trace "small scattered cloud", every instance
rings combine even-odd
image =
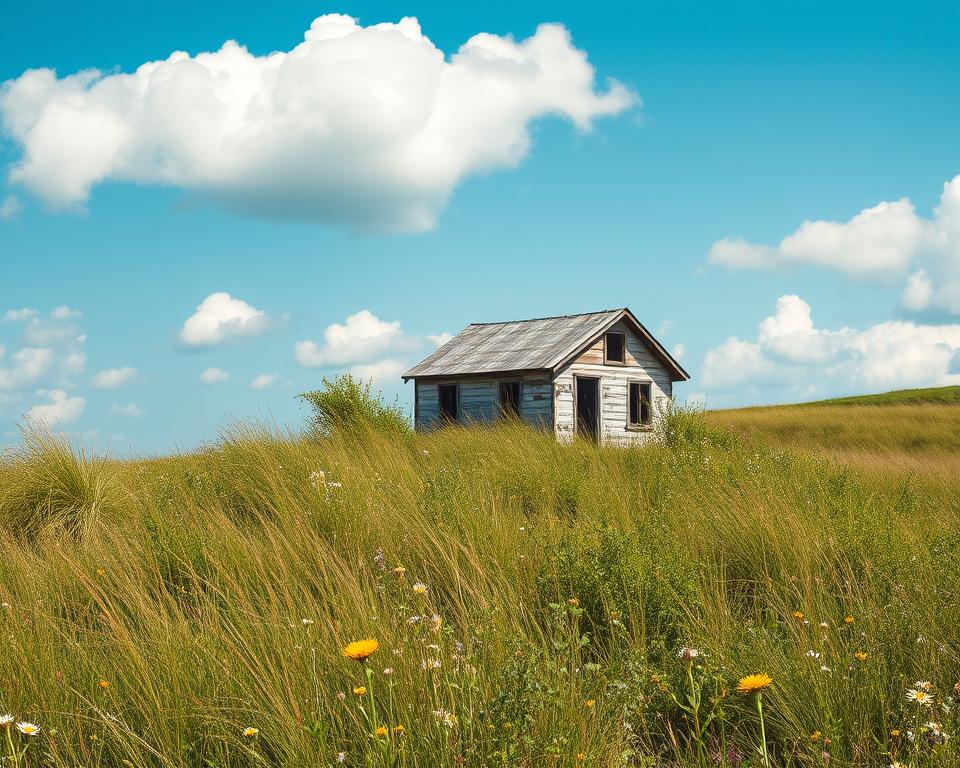
[[[252,380],[249,386],[251,390],[262,390],[272,386],[278,381],[279,377],[277,373],[261,373]]]
[[[426,339],[436,347],[439,348],[448,342],[453,338],[453,334],[447,332],[443,332],[439,334],[427,334]]]
[[[186,320],[179,334],[179,340],[186,347],[200,348],[216,346],[226,341],[242,337],[257,335],[267,330],[270,323],[266,313],[225,292],[215,292],[206,297],[197,308],[195,313]]]
[[[137,418],[143,415],[139,406],[135,403],[123,404],[114,403],[111,407],[111,413],[114,415]]]
[[[332,323],[324,332],[322,345],[310,340],[296,342],[294,354],[295,360],[302,367],[317,368],[359,364],[371,362],[389,352],[408,351],[418,346],[419,342],[403,334],[399,321],[386,322],[380,319],[365,309],[347,317],[345,324]]]
[[[4,315],[4,320],[7,322],[21,322],[36,318],[38,315],[37,309],[27,308],[22,308],[18,309],[8,309]]]
[[[544,23],[525,41],[483,32],[472,36],[454,53],[439,51],[414,18],[364,27],[348,16],[331,13],[314,20],[299,46],[258,57],[233,40],[212,52],[171,54],[166,60],[145,62],[130,73],[105,73],[91,68],[61,77],[51,68],[31,69],[4,84],[0,94],[0,126],[22,153],[8,175],[54,208],[82,208],[95,185],[112,181],[180,187],[201,199],[246,216],[326,222],[364,231],[421,231],[431,229],[458,185],[471,176],[520,164],[532,146],[531,124],[543,117],[560,117],[586,133],[596,119],[620,113],[640,103],[634,92],[612,80],[600,91],[586,52],[575,47],[565,26]]]
[[[38,396],[47,398],[48,402],[35,405],[25,413],[25,419],[32,424],[49,426],[72,421],[79,417],[84,411],[86,404],[85,398],[78,396],[70,396],[66,391],[59,389],[53,390],[41,390],[37,392]]]
[[[229,380],[231,377],[230,373],[219,368],[212,367],[204,370],[200,375],[198,381],[203,384],[212,384]]]
[[[350,371],[351,375],[358,379],[379,382],[399,379],[402,374],[408,367],[407,362],[394,359],[385,359],[376,362],[351,366]]]
[[[58,320],[77,319],[82,317],[82,312],[67,305],[61,305],[52,310],[51,315],[51,319]]]
[[[664,337],[668,335],[674,326],[675,322],[671,319],[664,319],[658,326],[656,332],[656,337]]]
[[[115,389],[126,385],[136,380],[138,373],[136,368],[130,367],[123,367],[103,370],[97,373],[91,378],[91,386],[98,389]]]
[[[0,221],[9,221],[16,217],[22,209],[22,205],[18,197],[14,195],[7,195],[0,204]]]
[[[674,358],[678,361],[682,361],[686,351],[684,343],[678,342],[673,347],[671,353]]]

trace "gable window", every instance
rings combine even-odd
[[[447,422],[456,422],[458,419],[458,388],[457,384],[440,384],[438,388],[440,415],[442,421]]]
[[[629,401],[628,428],[638,429],[652,426],[652,405],[651,401],[652,387],[651,382],[629,382]]]
[[[500,406],[501,412],[504,417],[519,417],[521,412],[521,381],[510,381],[508,382],[500,382]]]
[[[604,345],[604,359],[605,363],[625,363],[625,333],[609,332],[605,334]]]

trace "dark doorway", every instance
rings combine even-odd
[[[445,384],[438,387],[440,413],[440,417],[443,422],[456,422],[458,418],[458,386],[455,384]]]
[[[511,382],[500,382],[500,407],[502,415],[506,418],[519,418],[521,413],[521,382],[517,381]]]
[[[599,434],[599,380],[595,378],[588,378],[576,376],[575,380],[576,400],[576,434],[597,441]]]

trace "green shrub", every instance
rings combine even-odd
[[[389,434],[410,432],[410,421],[397,403],[390,405],[384,403],[380,397],[371,394],[372,382],[358,380],[349,374],[337,375],[333,380],[323,379],[324,389],[305,393],[298,396],[313,409],[308,418],[309,427],[317,434],[326,435],[345,432],[350,433],[366,429]]]

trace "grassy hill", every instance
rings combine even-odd
[[[884,482],[817,454],[782,448],[790,440],[771,426],[799,411],[825,425],[841,405],[772,410],[675,417],[662,443],[626,450],[564,445],[520,427],[450,429],[430,435],[364,433],[313,441],[242,428],[199,453],[123,463],[82,456],[54,440],[34,435],[20,454],[0,461],[0,708],[42,726],[31,738],[5,725],[11,766],[251,767],[258,766],[648,766],[754,768],[761,766],[946,766],[960,764],[957,712],[953,690],[960,676],[960,503],[934,473],[926,484]],[[914,410],[914,434],[937,433],[914,450],[941,461],[951,445],[946,424],[928,420],[942,406],[874,406]],[[343,656],[348,641],[376,638],[380,648],[363,663]],[[774,681],[757,693],[738,692],[740,678],[763,673]],[[856,414],[870,445],[884,433]]]
[[[793,405],[760,407],[707,412],[704,417],[709,423],[729,429],[739,435],[785,449],[814,451],[858,468],[875,476],[896,482],[906,473],[917,478],[960,488],[960,386],[931,389],[904,390],[876,395],[845,398]]]

